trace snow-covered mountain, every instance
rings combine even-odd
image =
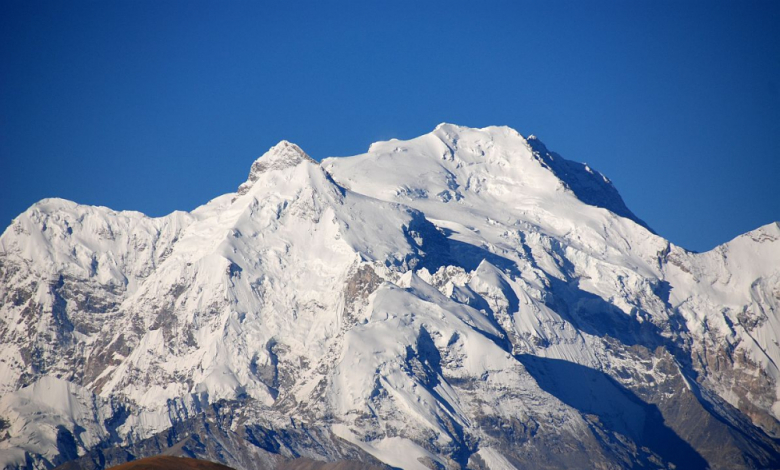
[[[189,213],[177,212],[159,219],[56,199],[42,200],[15,219],[0,238],[0,464],[5,468],[48,468],[76,459],[69,468],[98,468],[162,451],[211,458],[241,469],[277,468],[285,459],[352,460],[407,469],[616,468],[780,468],[780,224],[769,224],[704,254],[691,253],[658,236],[628,209],[609,180],[594,170],[551,153],[539,140],[503,127],[473,129],[444,124],[418,139],[374,143],[366,154],[314,161],[295,145],[282,141],[253,163],[247,182]]]

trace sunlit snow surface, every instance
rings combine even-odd
[[[550,432],[584,433],[589,424],[566,394],[528,371],[570,363],[614,378],[629,389],[633,382],[616,371],[637,366],[610,346],[612,339],[631,345],[673,345],[690,359],[690,371],[674,371],[689,381],[695,369],[701,387],[743,411],[770,434],[780,413],[778,394],[780,275],[780,226],[771,223],[704,254],[689,253],[654,234],[628,210],[610,182],[596,171],[549,153],[539,141],[503,127],[472,129],[445,124],[414,140],[373,143],[367,154],[314,162],[294,144],[282,142],[256,161],[237,193],[221,196],[189,213],[176,212],[160,219],[55,199],[43,200],[15,219],[0,239],[0,417],[7,423],[0,433],[0,465],[23,465],[28,456],[40,469],[76,456],[105,441],[117,445],[158,433],[219,399],[243,400],[272,424],[284,427],[292,418],[320,426],[393,466],[424,469],[426,460],[448,466],[447,453],[465,447],[491,470],[513,468],[483,423],[527,418]],[[634,437],[646,411],[612,390],[607,379],[601,393],[580,399],[591,409],[604,412],[616,432]],[[737,358],[723,371],[697,365],[722,348]],[[762,380],[748,395],[735,392],[735,383],[747,376]],[[646,373],[662,383],[666,376],[654,358]],[[63,457],[63,438],[76,438],[72,455]]]

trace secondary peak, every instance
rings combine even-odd
[[[248,178],[238,189],[238,194],[241,195],[245,194],[259,178],[261,174],[270,171],[283,169],[297,166],[303,162],[319,164],[308,155],[297,145],[283,139],[279,143],[272,147],[252,164]]]

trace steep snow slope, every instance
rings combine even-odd
[[[609,180],[586,166],[570,162],[548,151],[535,137],[525,139],[510,128],[470,129],[444,124],[429,134],[404,142],[395,140],[373,144],[368,153],[354,157],[326,159],[322,164],[340,184],[359,192],[390,201],[400,202],[423,211],[448,237],[461,265],[468,269],[481,259],[491,260],[511,276],[530,283],[531,287],[515,288],[521,298],[537,289],[547,299],[533,311],[553,310],[531,316],[518,307],[515,317],[502,322],[516,351],[575,362],[602,370],[608,369],[615,358],[595,359],[606,355],[599,342],[564,340],[564,335],[539,335],[571,322],[575,332],[614,336],[627,344],[638,342],[650,346],[670,342],[670,347],[691,348],[693,360],[689,375],[698,376],[731,405],[738,407],[773,436],[778,432],[777,322],[780,257],[776,222],[705,254],[692,254],[656,236],[628,210]],[[519,338],[542,338],[531,342]],[[505,286],[495,291],[508,292]]]
[[[118,214],[105,210],[97,223],[88,218],[100,209],[85,208],[71,203],[43,201],[18,218],[3,238],[4,307],[2,357],[4,390],[13,390],[47,373],[73,380],[106,397],[120,397],[139,409],[125,420],[119,433],[143,437],[171,426],[174,414],[193,412],[204,402],[248,396],[270,406],[282,387],[290,387],[296,378],[286,365],[311,363],[323,354],[328,340],[338,332],[344,300],[335,286],[343,285],[350,269],[360,263],[376,263],[379,268],[405,270],[417,263],[425,244],[425,232],[441,237],[418,211],[349,193],[334,184],[322,169],[295,145],[283,142],[259,159],[237,195],[219,198],[185,216],[177,214],[161,219],[148,219],[139,214]],[[110,300],[110,308],[100,309]]]
[[[192,213],[199,218],[183,233],[168,259],[129,301],[125,330],[140,323],[137,352],[114,371],[105,370],[104,377],[112,376],[100,389],[105,394],[122,393],[141,405],[154,406],[162,394],[172,399],[193,392],[208,394],[209,399],[234,398],[244,393],[270,406],[277,394],[280,378],[273,361],[310,362],[324,353],[327,340],[339,330],[339,297],[333,286],[343,285],[348,268],[364,259],[397,268],[413,262],[420,247],[405,231],[425,222],[420,213],[348,192],[334,184],[319,166],[291,144],[281,143],[260,160],[265,166],[256,165],[236,198],[208,205]],[[378,229],[384,234],[380,237],[365,232]]]
[[[372,145],[369,153],[355,157],[324,160],[323,165],[340,184],[359,192],[390,201],[401,202],[422,211],[449,239],[453,257],[466,271],[476,270],[468,288],[486,296],[510,293],[505,309],[516,316],[506,319],[508,331],[520,337],[535,336],[563,321],[544,296],[563,297],[561,301],[575,300],[577,310],[599,309],[605,304],[638,322],[651,321],[660,329],[668,329],[668,312],[653,292],[661,283],[661,255],[670,245],[633,220],[619,216],[610,210],[626,211],[623,202],[605,178],[584,166],[582,176],[570,171],[568,181],[588,182],[590,194],[599,192],[603,207],[592,206],[577,199],[575,190],[561,180],[549,164],[555,156],[538,154],[540,144],[530,145],[527,140],[510,128],[467,129],[444,124],[432,133],[407,142],[390,141]],[[545,337],[544,347],[530,346],[527,340],[513,344],[520,351],[571,360],[591,367],[599,362],[573,339],[557,345],[562,336]],[[534,314],[525,316],[518,305],[520,297]],[[478,265],[486,261],[493,264],[492,269],[479,269]]]
[[[0,442],[0,449],[6,461],[25,461],[25,452],[34,452],[40,456],[42,460],[53,463],[61,463],[76,458],[81,453],[104,442],[111,440],[111,431],[102,425],[89,425],[83,429],[82,424],[103,423],[110,420],[115,411],[110,401],[100,399],[93,394],[76,384],[49,376],[45,376],[31,385],[12,393],[4,394],[0,401],[0,413],[10,426],[8,430],[9,439]]]
[[[111,445],[138,456],[155,446],[214,441],[194,448],[191,454],[246,468],[272,454],[330,460],[373,457],[400,468],[446,468],[579,467],[585,460],[595,467],[761,468],[779,464],[778,435],[778,305],[780,301],[780,227],[772,223],[705,254],[691,254],[651,232],[625,205],[610,181],[592,169],[549,152],[538,140],[505,128],[471,129],[445,124],[418,139],[374,143],[365,155],[314,162],[296,145],[283,141],[257,160],[236,193],[221,196],[196,210],[155,219],[57,200],[43,200],[18,217],[0,238],[0,463],[9,468],[44,468],[79,456],[94,469],[125,454],[106,453]]]
[[[709,252],[699,254],[686,252],[675,247],[666,257],[664,273],[672,288],[668,300],[673,308],[681,314],[687,327],[697,339],[691,345],[695,365],[707,379],[707,384],[730,403],[745,412],[754,421],[776,437],[780,435],[777,419],[780,415],[780,391],[778,387],[780,356],[780,242],[780,227],[776,222],[747,233]]]
[[[0,334],[3,340],[0,350],[0,393],[4,394],[30,383],[42,375],[50,373],[79,382],[100,372],[94,368],[80,345],[99,341],[101,332],[123,316],[121,305],[157,268],[167,257],[183,229],[193,221],[189,214],[176,212],[164,218],[152,219],[135,212],[115,212],[103,207],[89,207],[58,199],[48,199],[40,202],[15,219],[0,239],[0,296],[3,300]],[[112,357],[100,357],[103,362]]]

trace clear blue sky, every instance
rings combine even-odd
[[[612,179],[630,208],[663,236],[688,249],[705,250],[780,217],[780,1],[434,2],[423,5],[411,2],[215,2],[169,1],[16,2],[0,1],[0,226],[6,227],[12,218],[43,197],[59,197],[159,216],[176,209],[189,210],[218,195],[232,191],[245,179],[252,161],[280,139],[295,141],[315,158],[363,153],[372,141],[395,137],[404,139],[426,133],[443,121],[469,126],[510,125],[524,135],[536,134],[553,150],[572,160],[586,162]]]

